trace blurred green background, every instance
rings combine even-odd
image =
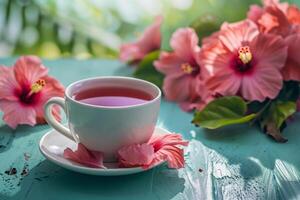
[[[118,50],[121,43],[131,41],[144,30],[143,29],[150,24],[156,15],[163,15],[165,20],[162,28],[163,36],[163,41],[162,45],[163,49],[169,49],[169,37],[177,27],[188,26],[192,24],[196,28],[201,38],[217,29],[220,23],[224,21],[236,21],[245,18],[249,5],[255,3],[260,3],[259,0],[15,0],[0,0],[0,57],[25,54],[34,54],[46,58],[74,57],[79,59],[94,58],[116,58],[118,55]],[[289,2],[300,4],[299,0],[294,0]]]

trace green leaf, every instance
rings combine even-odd
[[[261,122],[261,127],[265,130],[267,134],[274,138],[277,142],[285,142],[288,140],[281,136],[281,131],[280,131],[286,120],[289,117],[296,112],[296,103],[291,101],[273,101],[270,107],[262,117]]]
[[[138,64],[138,68],[137,69],[134,73],[134,77],[146,80],[155,84],[159,87],[161,88],[162,86],[163,80],[164,78],[163,74],[162,74],[156,70],[153,64],[154,61],[158,59],[160,51],[153,51],[144,57],[144,59]]]
[[[245,101],[241,98],[236,96],[232,96],[230,97],[222,97],[215,100],[211,102],[201,111],[197,111],[192,122],[196,125],[202,126],[202,127],[210,129],[215,129],[224,126],[228,125],[235,124],[245,123],[255,118],[256,114],[250,114],[245,116],[247,109],[247,105]]]
[[[296,103],[291,101],[283,102],[279,101],[272,104],[270,110],[270,115],[271,120],[275,123],[277,128],[279,129],[285,120],[289,117],[296,112]]]

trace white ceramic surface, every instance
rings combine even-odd
[[[99,77],[86,79],[75,82],[66,88],[65,95],[65,99],[58,97],[51,98],[45,105],[45,117],[48,123],[55,129],[67,137],[83,144],[89,149],[103,152],[105,161],[115,161],[114,156],[117,150],[124,146],[136,143],[143,143],[149,140],[152,134],[156,124],[160,105],[161,92],[159,88],[153,84],[143,80],[127,77],[122,77],[113,76],[109,77]],[[152,95],[153,99],[142,104],[127,106],[114,107],[104,106],[97,106],[74,100],[73,96],[84,90],[106,86],[115,87],[126,87],[144,91]],[[65,110],[68,121],[68,128],[64,127],[60,123],[56,121],[52,115],[51,106],[57,104]]]
[[[68,147],[73,150],[77,148],[77,144],[72,140],[64,136],[53,129],[44,135],[41,139],[39,145],[40,150],[43,155],[48,159],[54,163],[62,167],[76,172],[93,175],[106,176],[116,176],[133,174],[149,170],[150,169],[144,169],[140,167],[128,168],[119,168],[117,163],[103,163],[108,169],[103,169],[86,167],[78,163],[73,162],[63,157],[63,151]],[[158,135],[169,134],[170,132],[166,130],[159,127],[155,127],[154,135]],[[152,168],[162,164],[162,162],[152,167]]]

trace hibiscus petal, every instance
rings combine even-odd
[[[161,41],[161,37],[160,28],[163,18],[161,16],[157,16],[159,17],[156,17],[154,23],[147,28],[145,30],[143,35],[135,42],[131,43],[123,44],[120,49],[120,60],[124,62],[141,60],[146,54],[154,50],[156,50],[160,48]]]
[[[200,110],[204,108],[210,101],[214,99],[213,95],[212,97],[212,92],[208,90],[208,89],[205,85],[203,80],[203,76],[199,76],[203,74],[202,72],[198,77],[190,80],[190,98],[186,101],[180,102],[179,104],[182,110],[183,109],[185,111],[191,111],[195,109]]]
[[[27,83],[31,84],[33,83],[40,78],[46,76],[48,72],[48,69],[42,65],[41,61],[38,57],[34,56],[21,56],[16,62],[13,68],[14,68],[15,75],[16,79],[20,84],[25,84],[23,83],[29,84]]]
[[[181,84],[185,84],[185,89],[184,87],[186,94],[181,92],[182,92],[179,87],[178,89],[176,83],[173,84],[172,83],[172,82],[169,83],[165,82],[164,89],[165,94],[167,99],[169,99],[169,95],[175,95],[173,96],[177,99],[173,100],[179,102],[181,108],[185,111],[190,111],[194,109],[203,102],[204,98],[206,98],[206,94],[202,91],[201,93],[198,93],[198,87],[202,87],[200,85],[200,81],[198,81],[198,77],[184,76],[186,80],[187,81],[183,82],[184,80],[183,78],[182,82],[178,82],[179,77],[172,81],[177,81],[177,83]],[[175,92],[180,92],[182,93],[181,94],[186,96],[183,96],[179,95]],[[165,81],[169,81],[169,78],[165,78]],[[169,86],[172,88],[167,88]],[[173,85],[169,85],[167,84],[171,84]]]
[[[159,136],[152,136],[148,142],[148,144],[150,144],[154,146],[154,148],[161,148],[162,146],[169,145],[179,145],[186,146],[188,145],[188,141],[184,141],[181,134],[171,133],[173,134],[167,134]],[[155,147],[158,145],[159,145],[159,147]]]
[[[36,123],[36,114],[35,109],[29,106],[24,106],[17,102],[5,100],[0,100],[0,108],[3,112],[4,113],[3,117],[3,121],[7,124],[12,128],[15,129],[18,125],[25,124],[32,126],[34,126]]]
[[[242,83],[241,93],[244,98],[251,101],[255,101],[256,100],[261,102],[264,101],[267,97],[272,99],[276,97],[281,89],[283,84],[282,77],[280,71],[272,69],[273,68],[266,68],[258,67],[256,71],[255,75],[254,75],[250,77],[244,77]]]
[[[121,45],[120,50],[120,55],[119,59],[124,62],[134,61],[137,60],[141,60],[145,55],[145,53],[141,51],[138,45],[139,44],[133,43],[131,44],[125,44]]]
[[[157,60],[154,62],[154,66],[155,66],[157,70],[166,75],[182,75],[183,73],[182,69],[181,71],[181,65],[186,62],[183,60],[174,53],[164,52],[163,51],[160,55],[159,60]]]
[[[279,26],[279,23],[277,19],[274,15],[272,15],[269,13],[264,13],[258,21],[258,24],[262,26],[260,27],[263,27],[263,31],[267,33],[272,31],[275,28]]]
[[[151,164],[151,166],[163,161],[167,161],[169,169],[170,168],[178,169],[184,167],[184,153],[183,149],[179,148],[175,146],[166,145],[161,149],[155,153],[155,158]]]
[[[160,29],[163,19],[163,17],[161,16],[157,16],[155,19],[153,24],[147,28],[145,29],[144,33],[137,42],[142,52],[147,53],[154,50],[159,49],[161,44],[161,34]]]
[[[41,97],[40,100],[36,106],[35,104],[35,108],[37,115],[37,122],[38,124],[42,124],[46,122],[44,118],[44,111],[43,107],[46,102],[52,97],[63,97],[64,95],[64,86],[58,81],[54,78],[49,76],[45,76],[41,78],[44,80],[45,80],[46,84],[44,88],[40,92]],[[58,106],[54,106],[52,112],[56,120],[60,121],[60,110]]]
[[[165,96],[167,100],[180,102],[188,100],[190,96],[190,84],[189,82],[191,78],[188,76],[179,76],[171,75],[165,77],[163,85],[163,89]]]
[[[154,158],[154,150],[153,146],[145,143],[146,144],[136,144],[128,146],[121,148],[118,152],[119,163],[121,167],[132,167],[141,166],[145,168],[149,167]]]
[[[255,22],[257,22],[259,20],[263,13],[263,10],[260,6],[256,5],[251,5],[249,10],[247,14],[247,18]]]
[[[96,168],[106,168],[103,164],[103,154],[100,152],[92,151],[87,149],[83,144],[79,143],[77,147],[77,150],[74,151],[69,148],[66,148],[63,155],[65,158],[81,164],[85,166]]]
[[[293,34],[295,35],[291,35],[286,38],[285,37],[285,42],[288,47],[288,54],[287,61],[284,68],[283,67],[282,72],[284,79],[285,80],[291,80],[300,81],[300,57],[298,51],[300,44],[300,34]]]
[[[271,20],[268,20],[264,22],[263,19],[259,20],[258,23],[263,27],[263,31],[271,33],[278,34],[282,35],[284,37],[289,34],[291,28],[287,18],[283,12],[279,7],[273,6],[268,6],[267,8],[266,6],[265,12],[262,17],[265,15],[269,17],[266,18],[271,18]]]
[[[205,82],[200,79],[199,79],[197,83],[196,91],[199,96],[200,96],[201,100],[197,101],[196,103],[198,104],[196,108],[199,110],[200,110],[210,102],[216,98],[213,95],[212,91],[211,91],[206,87]]]
[[[243,21],[231,24],[225,23],[222,26],[222,32],[219,36],[220,41],[231,51],[237,51],[237,49],[244,45],[248,45],[243,43],[250,41],[254,38],[259,34],[259,31],[257,27],[252,21],[248,20]]]
[[[224,67],[223,71],[219,71],[214,74],[214,75],[207,79],[206,84],[206,85],[210,91],[211,90],[214,94],[220,94],[225,96],[229,96],[236,95],[238,92],[240,88],[241,84],[241,77],[240,77],[237,75],[231,70],[225,67]]]
[[[286,61],[287,55],[287,47],[283,39],[279,36],[260,34],[259,36],[255,38],[251,44],[249,45],[252,52],[254,58],[257,63],[256,69],[257,68],[261,67],[265,68],[270,67],[268,68],[273,68],[279,70],[283,68]]]
[[[217,31],[208,36],[203,38],[201,42],[202,44],[202,49],[205,48],[212,46],[216,45],[214,44],[218,42],[218,38],[220,33],[220,31]]]
[[[198,37],[195,31],[191,28],[180,28],[172,35],[170,43],[171,47],[173,48],[178,57],[182,58],[182,59],[187,61],[185,62],[191,63],[195,62],[194,53],[196,51],[198,51]]]
[[[44,116],[44,110],[42,106],[37,106],[39,107],[35,107],[36,113],[36,123],[39,124],[45,124],[47,123]],[[56,120],[60,122],[61,120],[61,116],[60,107],[58,105],[54,105],[52,109],[52,114]]]
[[[0,94],[0,99],[4,99],[13,101],[17,101],[18,99],[15,94],[15,90],[21,89],[18,83],[15,78],[13,68],[2,66],[0,66],[0,89],[1,87]]]
[[[158,136],[152,136],[148,142],[149,145],[152,145],[155,151],[155,157],[150,165],[151,166],[163,161],[167,161],[170,168],[177,168],[175,169],[182,168],[184,165],[184,151],[179,147],[183,146],[187,146],[189,142],[182,139],[182,135],[173,133],[174,134],[169,134]]]
[[[299,26],[300,22],[300,10],[297,6],[293,5],[292,5],[288,7],[287,12],[287,17],[290,23],[294,24],[298,24]]]

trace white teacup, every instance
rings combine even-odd
[[[86,79],[75,82],[68,86],[65,91],[65,98],[55,97],[51,98],[44,106],[46,122],[60,133],[69,138],[84,145],[91,150],[100,151],[104,153],[105,162],[114,161],[117,152],[121,147],[133,144],[148,142],[153,133],[159,112],[161,93],[160,89],[152,83],[139,79],[124,77],[110,76],[112,77],[99,77]],[[74,95],[83,91],[100,87],[124,87],[143,91],[151,95],[152,99],[141,104],[115,107],[87,104],[74,99]],[[64,109],[68,120],[68,129],[56,120],[51,113],[51,108],[55,103]]]

